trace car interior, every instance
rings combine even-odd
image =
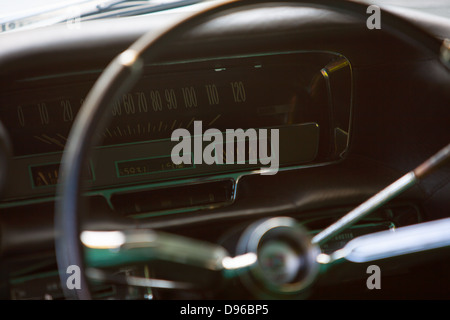
[[[0,300],[112,299],[117,300],[339,299],[450,299],[450,144],[450,17],[400,5],[402,1],[364,1],[303,0],[179,1],[116,1],[105,7],[95,1],[95,11],[85,13],[79,5],[75,15],[36,27],[3,22],[0,39]]]

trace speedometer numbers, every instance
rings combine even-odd
[[[180,128],[190,129],[194,120],[202,120],[207,125],[217,125],[219,121],[228,117],[223,117],[223,113],[230,113],[232,105],[245,103],[247,99],[247,92],[243,81],[229,81],[228,84],[223,83],[219,84],[213,83],[187,85],[180,87],[166,87],[152,88],[148,85],[123,95],[112,105],[110,111],[112,118],[110,125],[102,132],[98,133],[103,139],[103,145],[110,145],[140,141],[169,138],[173,130]],[[15,155],[22,155],[60,151],[64,148],[71,126],[76,115],[84,101],[84,97],[68,96],[57,99],[50,98],[27,104],[23,104],[16,106],[12,116],[14,120],[12,131],[26,132],[34,141],[31,147],[29,142],[15,146]],[[88,91],[81,87],[78,91]]]

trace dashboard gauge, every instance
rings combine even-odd
[[[323,52],[282,52],[199,60],[171,62],[145,66],[142,78],[131,90],[117,99],[109,110],[110,121],[108,127],[96,133],[100,142],[94,152],[95,160],[86,174],[86,179],[91,187],[102,187],[142,181],[147,179],[158,180],[235,171],[252,170],[260,167],[246,163],[233,166],[225,165],[174,165],[170,158],[174,143],[170,139],[174,130],[182,128],[193,134],[194,123],[201,120],[203,131],[214,128],[224,133],[227,129],[274,128],[279,130],[281,144],[279,158],[280,167],[328,161],[339,158],[346,148],[349,134],[351,106],[351,71],[349,62],[342,55]],[[58,178],[56,170],[75,117],[98,74],[91,70],[81,75],[52,75],[23,81],[21,90],[1,96],[0,119],[4,120],[13,141],[14,163],[18,179],[29,179],[30,190],[16,190],[15,185],[11,186],[11,196],[52,192]]]
[[[51,186],[55,186],[58,182],[59,176],[60,163],[58,162],[56,163],[51,163],[40,165],[35,165],[29,167],[31,179],[32,184],[34,188]],[[89,180],[93,179],[92,173],[90,167],[86,167],[88,168],[84,168],[83,178]]]

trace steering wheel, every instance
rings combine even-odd
[[[262,0],[230,1],[214,5],[199,13],[191,14],[161,31],[152,31],[144,35],[118,56],[108,65],[89,93],[75,120],[69,136],[63,156],[60,175],[61,179],[57,191],[57,201],[55,209],[55,237],[56,255],[61,282],[66,298],[71,299],[92,299],[85,273],[83,248],[80,242],[80,197],[82,169],[94,144],[94,134],[100,128],[104,128],[108,121],[107,110],[120,95],[127,92],[140,76],[144,59],[146,64],[150,63],[166,45],[188,30],[220,16],[229,13],[245,8],[250,8],[265,5],[277,5],[281,4]],[[408,22],[387,12],[383,12],[383,29],[428,52],[438,59],[442,56],[441,52],[442,43],[432,36]],[[300,0],[283,3],[291,5],[332,10],[360,18],[365,21],[367,17],[367,5],[350,2],[327,0]],[[77,265],[81,269],[80,290],[69,290],[66,285],[68,266]],[[441,61],[442,67],[448,69],[447,61]],[[448,59],[448,46],[445,52]]]
[[[7,180],[10,159],[12,154],[11,147],[11,142],[8,134],[2,122],[0,122],[0,162],[2,165],[0,168],[0,195],[3,190],[5,183]]]

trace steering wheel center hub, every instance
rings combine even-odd
[[[257,294],[263,292],[265,296],[287,298],[296,296],[310,286],[314,281],[319,270],[318,264],[316,258],[319,252],[319,248],[312,244],[304,228],[294,219],[287,217],[276,217],[257,222],[248,227],[241,237],[238,244],[237,250],[237,254],[253,253],[257,255],[258,259],[258,263],[247,273],[242,274],[241,278],[247,288]]]

